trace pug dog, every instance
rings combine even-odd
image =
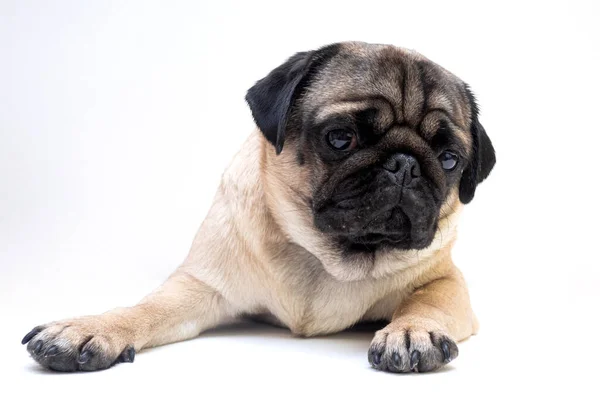
[[[471,90],[463,81],[418,53],[389,45],[344,42],[326,46],[317,50],[297,53],[250,88],[245,97],[257,126],[224,173],[214,201],[193,242],[189,255],[164,283],[135,306],[111,310],[103,314],[63,320],[37,326],[21,340],[34,360],[43,366],[56,371],[88,371],[105,369],[121,362],[131,362],[140,350],[196,337],[205,330],[239,318],[252,317],[287,328],[295,335],[306,337],[336,333],[362,322],[386,320],[387,325],[375,333],[366,357],[374,369],[393,372],[424,372],[438,369],[458,356],[457,344],[479,330],[463,276],[452,261],[451,250],[456,238],[456,222],[463,206],[472,200],[477,187],[489,174],[495,163],[495,151],[478,117],[478,108]]]

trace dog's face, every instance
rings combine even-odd
[[[258,127],[275,147],[278,160],[270,164],[269,174],[279,176],[277,185],[291,188],[278,194],[278,202],[290,204],[281,224],[303,224],[301,231],[289,225],[288,234],[316,255],[333,274],[343,279],[355,279],[383,272],[374,270],[378,261],[406,258],[409,253],[429,248],[440,229],[441,221],[450,218],[460,206],[472,200],[476,187],[490,172],[495,162],[494,150],[483,128],[478,122],[475,101],[467,86],[452,74],[416,53],[390,46],[355,43],[340,43],[311,52],[297,54],[249,89],[247,99]],[[290,217],[290,212],[304,214],[295,219]]]

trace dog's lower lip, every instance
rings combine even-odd
[[[371,233],[362,233],[364,234],[354,235],[351,238],[352,241],[361,243],[389,242],[390,243],[398,243],[407,238],[403,235],[395,234]]]

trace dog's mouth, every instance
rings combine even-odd
[[[374,214],[363,228],[354,232],[348,232],[338,235],[338,240],[343,247],[349,250],[360,251],[373,251],[382,247],[386,247],[400,249],[408,249],[412,247],[411,227],[411,223],[408,217],[402,211],[399,207],[395,207],[390,210],[386,210]]]
[[[313,205],[313,212],[315,227],[338,243],[341,250],[370,252],[384,248],[403,250],[423,249],[430,245],[434,236],[441,204],[439,190],[425,178],[413,179],[411,183],[399,185],[390,179],[388,174],[381,170],[373,170],[353,175],[344,180],[326,195],[319,193],[318,200]]]
[[[414,250],[426,248],[432,243],[437,223],[437,216],[439,208],[433,197],[422,192],[405,189],[402,195],[396,188],[382,188],[376,193],[344,199],[338,202],[333,202],[319,210],[315,210],[314,217],[315,226],[321,231],[329,235],[339,244],[340,248],[348,251],[371,252],[384,248],[400,250]]]

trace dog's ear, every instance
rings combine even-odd
[[[337,52],[337,45],[330,45],[315,51],[297,53],[258,82],[247,91],[246,100],[251,110],[254,119],[258,127],[268,140],[275,146],[278,155],[282,150],[285,138],[286,127],[292,106],[302,89],[307,85],[310,75],[314,74],[318,66],[322,65]]]
[[[276,148],[277,155],[282,151],[285,135],[285,130],[291,107],[296,93],[300,88],[300,84],[308,71],[313,52],[300,52],[291,57],[284,63],[272,71],[248,90],[246,100],[251,110],[254,119],[258,127],[265,136]]]
[[[464,170],[460,181],[459,194],[460,201],[464,204],[468,203],[473,199],[477,185],[483,181],[489,174],[493,168],[496,162],[495,150],[485,130],[478,120],[478,107],[474,96],[466,84],[465,86],[467,95],[469,99],[471,110],[471,124],[470,128],[472,137],[472,153],[470,161]]]

